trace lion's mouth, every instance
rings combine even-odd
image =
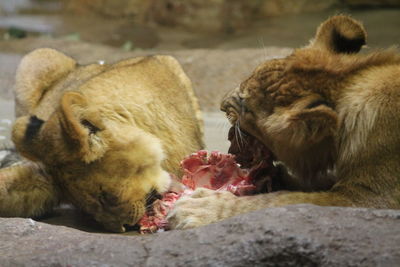
[[[273,191],[281,189],[276,178],[278,175],[278,169],[274,164],[276,157],[266,145],[254,136],[250,134],[242,129],[241,120],[246,112],[247,111],[244,99],[237,94],[233,94],[222,101],[221,106],[221,111],[225,112],[228,119],[232,126],[229,131],[228,135],[228,139],[231,143],[228,153],[235,155],[236,162],[239,163],[241,168],[249,170],[249,174],[255,182],[257,188],[260,193]]]
[[[229,131],[228,138],[231,143],[228,153],[235,155],[235,159],[241,166],[241,168],[249,169],[251,177],[256,181],[256,185],[260,193],[274,191],[279,189],[279,181],[273,180],[272,177],[278,177],[278,168],[274,166],[274,161],[276,158],[269,148],[256,138],[246,132],[237,128],[237,126],[232,126]]]

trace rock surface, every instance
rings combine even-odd
[[[340,7],[341,1],[333,0],[326,0],[322,1],[314,0],[265,0],[261,2],[259,13],[263,17],[278,16],[282,15],[314,12],[318,12],[330,9],[339,5]]]
[[[164,51],[140,50],[129,52],[105,46],[73,41],[37,38],[27,38],[27,39],[5,42],[0,42],[0,51],[6,52],[0,55],[0,60],[6,60],[7,64],[0,68],[0,81],[4,78],[0,85],[0,95],[11,97],[11,91],[14,78],[14,72],[21,58],[21,55],[40,47],[48,47],[57,49],[77,59],[79,63],[84,64],[93,63],[103,59],[106,63],[114,62],[125,58],[139,56],[155,54],[168,54],[174,56],[179,60],[192,82],[195,91],[199,97],[201,108],[206,111],[214,111],[219,110],[219,104],[224,94],[233,89],[250,74],[255,67],[267,59],[275,57],[282,57],[288,55],[292,50],[288,48],[277,48],[271,47],[260,49],[240,49],[234,50],[202,49],[171,51]]]
[[[191,230],[166,232],[152,235],[140,236],[103,235],[88,233],[61,226],[53,226],[28,219],[10,218],[0,218],[0,261],[3,266],[164,266],[394,266],[400,262],[400,211],[328,207],[321,207],[309,205],[297,205],[278,208],[266,209],[235,217],[222,222]]]
[[[139,0],[116,0],[112,1],[100,0],[63,0],[66,4],[68,10],[79,14],[86,13],[93,13],[112,17],[131,16],[134,21],[146,24],[154,24],[172,26],[177,26],[194,31],[222,32],[229,33],[249,28],[256,19],[263,18],[267,20],[271,17],[292,14],[299,14],[346,8],[363,7],[400,7],[400,0],[326,0],[322,1],[318,0],[261,0],[257,1],[235,0],[150,0],[143,1]]]
[[[156,23],[161,25],[178,26],[188,29],[198,31],[212,31],[230,33],[248,27],[257,16],[261,1],[226,0],[177,0],[173,1],[167,0],[150,0],[147,9],[144,22]]]
[[[352,7],[399,7],[400,5],[400,0],[355,0],[344,0],[343,3]]]
[[[144,12],[148,1],[138,0],[115,0],[111,1],[103,0],[62,0],[64,3],[66,8],[74,11],[78,13],[98,13],[102,15],[115,17],[122,16],[136,16],[139,14]]]
[[[111,17],[130,16],[137,22],[162,25],[177,26],[196,31],[233,32],[248,27],[257,18],[309,12],[315,12],[327,10],[341,5],[341,0],[260,0],[256,1],[238,0],[150,0],[143,1],[133,0],[116,0],[112,1],[100,0],[63,0],[66,4],[67,9],[80,14],[85,13],[94,13]]]

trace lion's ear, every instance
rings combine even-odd
[[[305,147],[318,144],[319,143],[327,138],[332,138],[336,133],[338,125],[338,117],[336,112],[331,108],[323,104],[318,105],[316,106],[311,106],[304,109],[287,111],[283,114],[274,118],[268,123],[270,126],[268,130],[272,135],[274,140],[276,140],[280,143],[289,144],[290,147],[297,148]]]
[[[312,41],[310,46],[318,48],[326,49],[334,53],[355,53],[359,52],[363,45],[367,44],[366,43],[367,34],[362,24],[348,16],[342,15],[338,15],[330,18],[324,22],[318,27],[315,38]]]
[[[78,145],[78,150],[81,156],[82,160],[88,163],[98,159],[102,157],[108,148],[107,139],[104,135],[104,129],[105,129],[100,116],[96,111],[91,109],[87,102],[86,98],[82,94],[75,92],[68,92],[63,95],[61,102],[61,122],[64,130],[73,144],[71,145]]]
[[[42,96],[51,86],[55,82],[76,68],[76,61],[60,52],[56,50],[48,48],[42,48],[33,51],[23,57],[18,67],[16,75],[15,91],[16,99],[16,117],[26,115],[35,107]]]

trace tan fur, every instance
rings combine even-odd
[[[53,204],[43,207],[42,202],[48,203],[50,198],[66,200],[90,214],[108,230],[120,232],[125,230],[124,225],[134,225],[144,213],[146,201],[153,190],[161,193],[167,190],[170,185],[170,173],[179,175],[179,162],[186,155],[203,147],[201,114],[189,80],[176,60],[168,56],[155,56],[130,59],[109,65],[93,64],[81,67],[71,58],[55,50],[49,49],[38,49],[24,57],[18,69],[15,91],[17,102],[17,119],[13,127],[12,137],[18,152],[27,158],[43,165],[43,169],[50,184],[55,184],[54,194],[48,195],[44,193],[47,189],[43,186],[41,199],[29,202],[21,198],[35,192],[22,189],[18,192],[6,184],[19,184],[21,188],[34,186],[35,182],[24,168],[7,179],[12,182],[0,178],[1,200],[0,216],[37,216],[49,211],[57,201],[49,201]],[[35,129],[32,115],[44,122]]]
[[[287,58],[268,61],[259,66],[248,79],[244,82],[223,101],[221,107],[227,114],[233,124],[239,121],[240,127],[260,140],[273,151],[278,160],[288,169],[288,173],[281,178],[291,192],[281,192],[245,197],[237,197],[228,192],[216,192],[205,189],[199,189],[195,196],[178,201],[174,210],[170,215],[171,223],[175,228],[189,228],[217,221],[238,214],[262,208],[282,206],[290,204],[307,203],[325,206],[343,206],[400,209],[400,54],[393,49],[362,54],[356,54],[365,42],[366,34],[361,24],[347,16],[335,16],[326,21],[318,28],[316,36],[309,46],[296,50]]]
[[[53,180],[42,171],[39,165],[28,162],[22,162],[19,165],[5,168],[0,171],[0,209],[2,216],[13,217],[19,216],[22,214],[29,214],[32,216],[38,216],[52,209],[59,201],[59,194]],[[29,203],[34,203],[34,205],[30,205]]]

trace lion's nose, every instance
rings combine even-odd
[[[238,90],[239,92],[239,87],[234,88],[236,89],[230,91],[225,94],[222,101],[221,100],[220,110],[224,112],[227,112],[229,107],[233,106],[232,105],[232,99],[233,99],[237,98]]]
[[[221,102],[220,109],[221,111],[226,112],[227,110],[226,99],[225,99]]]
[[[237,94],[235,93],[231,95],[223,100],[221,104],[221,111],[228,112],[232,110],[232,109],[239,113],[242,111],[243,105],[243,99]]]

